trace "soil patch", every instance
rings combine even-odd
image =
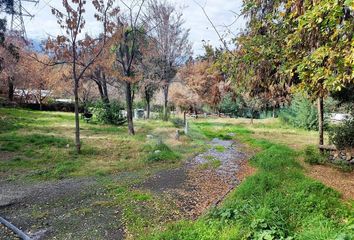
[[[343,199],[348,200],[354,200],[354,174],[349,172],[343,172],[331,166],[321,165],[306,165],[305,166],[307,174],[311,177],[316,179],[320,181],[326,185],[333,188],[342,194]]]

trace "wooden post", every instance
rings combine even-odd
[[[179,140],[180,134],[179,135],[179,130],[177,128],[175,138],[177,140]]]

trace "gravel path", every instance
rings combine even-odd
[[[197,156],[193,159],[192,164],[193,165],[207,164],[210,162],[210,158],[220,162],[220,166],[214,169],[216,174],[223,178],[231,187],[239,183],[236,174],[240,169],[240,165],[242,161],[244,161],[247,157],[246,153],[241,152],[234,141],[228,140],[222,140],[215,138],[210,143],[211,147],[208,151]]]
[[[16,236],[16,234],[11,231],[6,227],[4,225],[0,224],[0,240],[20,240],[20,238]]]
[[[210,147],[207,151],[198,155],[189,161],[182,167],[175,169],[162,171],[135,187],[147,189],[157,194],[161,194],[175,203],[180,209],[183,215],[190,218],[196,218],[211,206],[221,201],[224,196],[240,182],[237,175],[240,170],[242,165],[246,162],[249,156],[241,151],[241,145],[231,140],[221,140],[216,138],[209,142]]]
[[[65,180],[32,184],[20,183],[22,184],[5,183],[1,184],[0,195],[0,208],[21,203],[22,204],[35,202],[38,203],[45,203],[57,198],[73,193],[83,188],[93,185],[96,182],[92,179],[68,179]]]
[[[122,225],[120,222],[120,210],[115,208],[103,207],[94,204],[107,200],[107,196],[105,196],[105,189],[92,178],[83,178],[81,179],[73,179],[33,184],[20,184],[2,183],[0,186],[0,215],[22,230],[34,240],[53,239],[101,239],[103,234],[106,239],[123,239],[124,234]],[[0,240],[7,239],[11,240],[16,238],[11,237],[11,232],[5,230],[4,225],[0,230]]]

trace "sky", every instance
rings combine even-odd
[[[190,29],[190,41],[192,42],[194,55],[203,54],[203,45],[202,40],[206,41],[215,46],[220,46],[220,42],[218,36],[214,30],[200,7],[192,0],[169,0],[176,3],[176,6],[182,7],[185,21],[185,27]],[[32,19],[26,18],[24,20],[28,38],[38,40],[46,39],[48,35],[55,36],[61,33],[55,18],[51,13],[50,6],[52,6],[61,9],[62,0],[40,0],[37,5],[27,3],[23,3],[24,6],[30,13],[35,15]],[[242,0],[194,0],[206,8],[205,9],[208,15],[212,20],[221,34],[225,34],[227,38],[231,38],[233,34],[237,34],[244,25],[244,21],[241,17],[234,23],[236,16],[240,11],[242,4]],[[101,28],[97,23],[93,17],[94,9],[89,2],[87,5],[85,18],[86,20],[86,32],[94,35],[99,32],[100,32]],[[223,27],[235,23],[230,27],[232,34],[228,33],[227,28]],[[121,5],[118,0],[116,0],[117,4]],[[86,1],[91,2],[90,0]]]

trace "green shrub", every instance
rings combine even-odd
[[[333,161],[333,164],[342,171],[345,172],[350,172],[354,170],[352,165],[345,160],[342,160],[341,159]]]
[[[284,122],[298,128],[302,128],[308,130],[318,130],[318,123],[317,110],[314,104],[310,101],[306,95],[300,94],[295,94],[289,107],[282,110],[279,114],[279,118]]]
[[[125,119],[122,114],[122,110],[124,109],[123,104],[117,101],[113,101],[108,105],[100,101],[94,104],[90,109],[91,111],[94,115],[98,122],[99,122],[107,124],[120,125],[125,122]]]
[[[166,144],[162,143],[157,143],[156,145],[152,147],[150,146],[147,147],[149,151],[149,153],[146,159],[147,162],[154,162],[167,161],[171,161],[173,162],[181,158],[181,156],[177,153],[170,149]]]
[[[234,100],[232,94],[229,93],[224,96],[218,106],[220,112],[227,114],[229,114],[233,117],[240,116],[241,112],[240,107],[241,109],[241,104],[239,100],[239,99]]]
[[[184,120],[180,118],[172,118],[169,120],[173,123],[174,127],[179,128],[185,127],[184,126]]]
[[[354,120],[352,119],[353,120],[348,120],[346,121],[342,124],[335,126],[332,127],[329,132],[330,141],[334,144],[335,144],[338,149],[354,148]]]
[[[325,157],[319,152],[318,148],[317,148],[313,146],[307,146],[304,152],[305,162],[309,163],[310,164],[323,164],[325,161]]]
[[[133,108],[136,109],[145,109],[146,105],[146,102],[144,101],[134,101],[133,104]]]

